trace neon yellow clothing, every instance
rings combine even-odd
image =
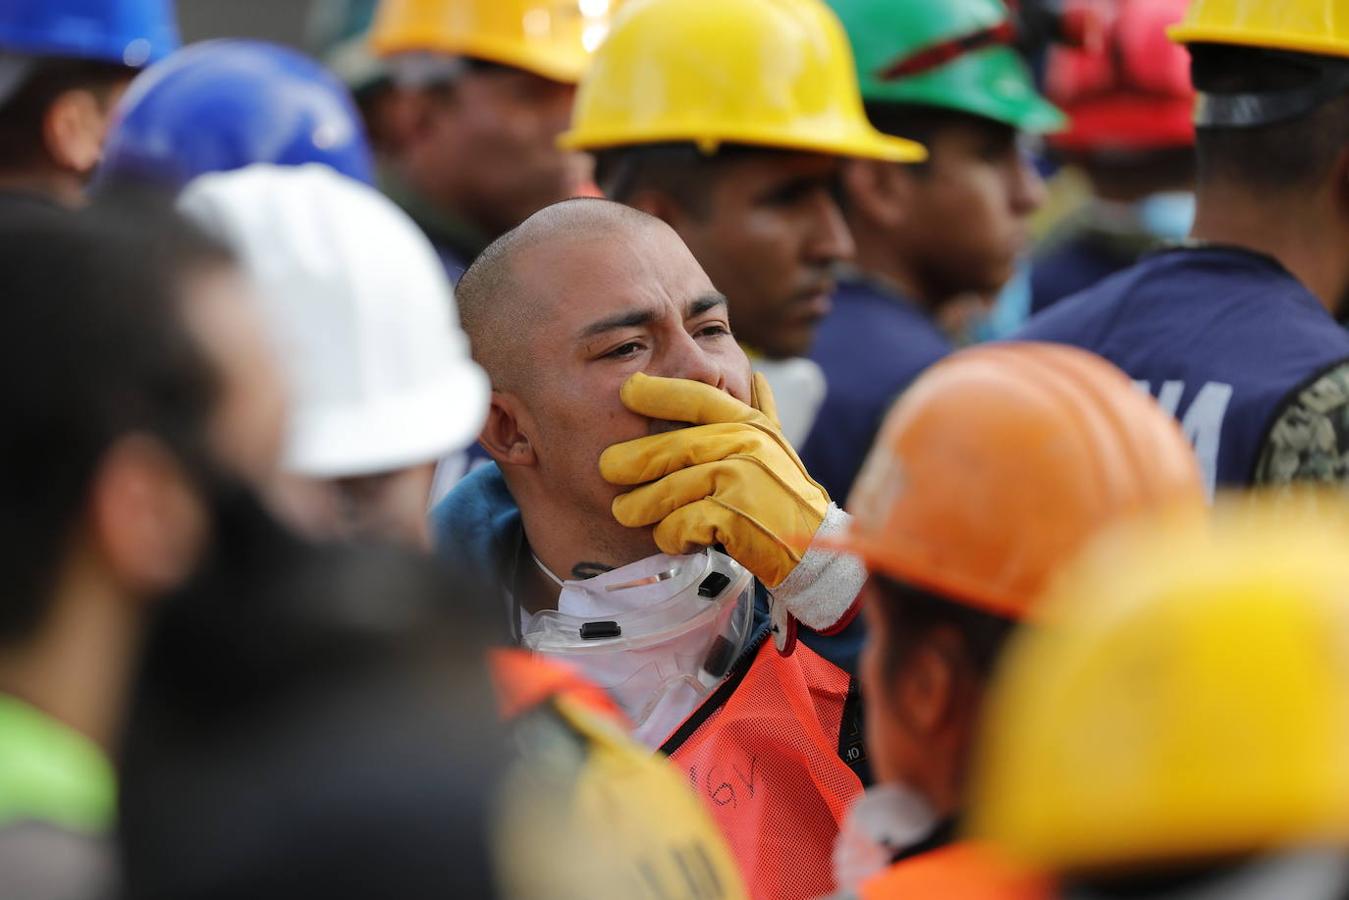
[[[84,833],[101,834],[110,828],[115,810],[116,782],[112,767],[104,752],[88,739],[18,699],[0,694],[0,827],[21,822],[37,822]]]

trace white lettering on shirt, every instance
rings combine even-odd
[[[1182,415],[1178,408],[1186,387],[1185,381],[1169,380],[1162,383],[1156,395],[1157,402],[1167,413],[1179,419],[1184,434],[1194,447],[1204,478],[1207,493],[1211,501],[1216,490],[1217,470],[1223,423],[1233,392],[1231,384],[1207,381],[1197,393]],[[1146,381],[1136,381],[1135,386],[1151,395],[1151,383]]]

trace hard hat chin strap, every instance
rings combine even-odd
[[[1200,93],[1195,110],[1195,125],[1200,128],[1252,128],[1276,124],[1304,116],[1337,97],[1349,93],[1349,67],[1326,68],[1316,82],[1307,86],[1267,92],[1237,93]]]

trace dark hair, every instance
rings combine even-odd
[[[692,216],[705,218],[710,212],[711,192],[727,163],[747,157],[780,155],[793,152],[777,148],[734,144],[721,145],[714,153],[706,153],[690,142],[668,143],[608,148],[595,151],[595,179],[607,199],[627,204],[642,191],[657,191],[673,200]]]
[[[74,90],[90,90],[103,104],[109,102],[112,88],[132,79],[133,70],[117,64],[87,60],[50,59],[34,61],[33,69],[13,95],[0,105],[0,170],[28,168],[49,159],[44,130],[44,123],[50,107],[62,94]]]
[[[76,213],[34,205],[0,211],[0,282],[5,290],[0,310],[10,342],[0,357],[0,419],[0,536],[7,587],[0,605],[0,644],[28,637],[44,618],[54,577],[85,508],[89,484],[103,455],[118,438],[137,431],[156,437],[187,460],[201,458],[207,421],[215,396],[214,372],[181,323],[177,275],[168,258],[188,241],[186,229],[176,229],[168,239],[160,228],[124,216],[115,220],[98,212]]]
[[[1349,94],[1327,101],[1307,114],[1275,124],[1246,128],[1199,127],[1196,136],[1199,184],[1236,183],[1274,189],[1315,186],[1326,178],[1340,153],[1349,146]],[[1258,49],[1202,44],[1191,47],[1193,80],[1197,91],[1216,94],[1257,93],[1304,88],[1319,80],[1328,68],[1345,67],[1346,63],[1318,57],[1304,57]]]
[[[988,678],[1017,623],[1010,619],[987,612],[922,589],[881,576],[871,576],[881,598],[876,608],[884,624],[890,656],[881,663],[888,674],[896,674],[914,649],[938,628],[950,628],[960,635],[974,673],[983,681]]]
[[[1013,126],[988,118],[958,110],[923,104],[907,104],[883,102],[865,103],[865,112],[873,127],[885,134],[914,141],[931,148],[940,132],[954,128],[978,129],[981,133],[1001,135],[1010,141],[1014,139],[1016,130]],[[920,174],[928,172],[930,160],[905,166]]]

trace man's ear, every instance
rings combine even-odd
[[[207,540],[210,526],[206,506],[176,458],[159,441],[143,436],[131,436],[120,439],[104,456],[95,473],[90,490],[90,520],[93,545],[113,573],[137,595],[161,593],[181,585],[194,572]]]
[[[848,160],[843,167],[842,179],[848,207],[852,214],[865,223],[888,229],[898,228],[908,220],[914,192],[913,173],[902,164],[868,160]]]
[[[64,91],[49,105],[43,120],[43,136],[50,157],[61,169],[83,176],[93,171],[101,157],[103,142],[110,123],[110,107],[91,90],[78,88]]]
[[[529,467],[537,465],[538,459],[534,448],[526,431],[529,426],[527,413],[518,398],[514,394],[492,391],[487,420],[479,436],[479,441],[492,459],[504,466],[508,465]]]
[[[959,675],[956,668],[960,650],[959,639],[951,629],[937,627],[919,640],[908,653],[901,670],[897,673],[896,696],[902,721],[911,732],[920,736],[929,737],[939,732],[950,722],[959,698]]]

